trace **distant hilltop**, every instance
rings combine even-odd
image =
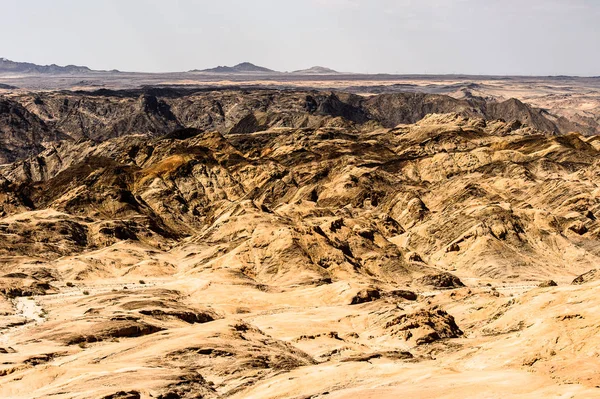
[[[39,65],[27,62],[17,62],[9,60],[5,58],[0,58],[0,73],[17,73],[40,74],[65,74],[86,73],[93,72],[90,68],[83,66],[70,65],[64,66],[59,66],[55,64],[47,65]]]
[[[310,68],[301,70],[294,71],[291,73],[296,74],[317,75],[322,75],[339,74],[339,72],[334,70],[330,68],[319,66],[315,66]]]
[[[247,62],[243,62],[234,66],[218,66],[214,68],[199,70],[195,69],[188,72],[195,72],[218,73],[268,73],[277,73],[276,71]]]

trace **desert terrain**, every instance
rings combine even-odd
[[[145,398],[589,398],[600,397],[600,270],[600,139],[600,80],[593,78],[536,78],[269,75],[214,75],[198,72],[167,75],[89,74],[0,76],[0,117],[0,398]]]

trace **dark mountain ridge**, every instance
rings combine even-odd
[[[252,133],[275,128],[301,128],[344,127],[354,131],[377,126],[392,128],[398,125],[415,123],[429,114],[455,113],[468,117],[477,117],[487,121],[504,120],[511,129],[527,129],[552,135],[570,131],[571,126],[564,127],[545,117],[543,112],[514,99],[502,102],[488,102],[476,97],[460,100],[444,95],[413,93],[384,94],[368,97],[339,92],[268,90],[199,90],[180,88],[154,88],[122,91],[101,90],[94,92],[50,92],[30,93],[4,98],[0,96],[0,141],[4,144],[0,151],[0,163],[10,162],[37,153],[43,149],[43,144],[64,139],[89,139],[99,142],[112,138],[135,134],[160,137],[179,129],[190,128],[206,131],[217,131],[223,134]]]

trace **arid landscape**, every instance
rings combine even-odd
[[[161,398],[587,398],[600,397],[600,184],[600,79],[451,76],[392,76],[339,74],[324,67],[286,74],[272,71],[248,72],[244,70],[191,71],[179,74],[140,74],[28,68],[0,73],[0,275],[0,398],[87,398],[110,399]]]

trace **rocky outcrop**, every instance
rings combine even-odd
[[[385,324],[385,328],[389,330],[391,335],[400,337],[406,341],[410,341],[417,345],[428,344],[446,338],[455,338],[464,335],[462,331],[457,325],[453,317],[443,310],[439,309],[424,310],[408,314],[403,314],[392,319]]]
[[[596,269],[593,269],[575,278],[572,282],[573,285],[580,285],[595,281],[600,279],[600,270]]]
[[[459,278],[454,275],[450,273],[445,272],[438,274],[424,276],[420,278],[415,281],[418,285],[427,286],[438,289],[460,288],[465,286]]]
[[[376,289],[372,288],[366,288],[359,291],[352,299],[350,304],[353,305],[365,303],[374,301],[380,298],[381,296],[380,292]]]
[[[162,330],[162,328],[140,321],[133,319],[121,319],[117,318],[112,320],[102,320],[90,325],[82,331],[76,332],[61,330],[60,328],[56,331],[49,334],[48,338],[58,341],[67,345],[90,343],[119,338],[125,338],[138,337],[155,333]]]

